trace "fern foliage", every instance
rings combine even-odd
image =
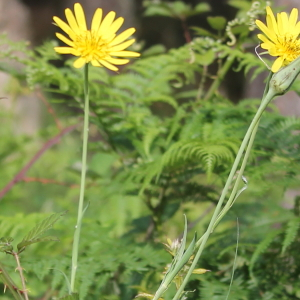
[[[44,154],[27,173],[28,177],[14,186],[1,204],[0,229],[0,252],[11,251],[12,238],[22,241],[20,245],[22,266],[27,270],[26,276],[32,299],[52,298],[69,299],[102,299],[125,300],[132,299],[140,292],[150,295],[155,293],[170,258],[161,245],[167,238],[177,238],[182,231],[182,213],[188,216],[188,228],[201,233],[207,228],[208,219],[223,187],[243,137],[260,103],[260,99],[240,99],[234,104],[227,82],[235,71],[241,79],[246,74],[255,78],[267,68],[251,51],[257,44],[251,26],[264,7],[248,0],[227,2],[238,10],[234,20],[228,21],[222,16],[209,16],[207,23],[210,29],[192,27],[191,42],[168,50],[160,44],[144,50],[140,59],[134,61],[118,74],[110,74],[102,68],[90,68],[90,81],[91,119],[86,194],[86,201],[91,202],[83,220],[76,294],[67,296],[70,269],[72,237],[75,220],[80,169],[80,143],[84,93],[82,71],[72,68],[73,57],[64,61],[52,49],[58,42],[50,41],[31,50],[25,42],[14,43],[1,34],[1,71],[13,77],[11,94],[29,93],[29,89],[40,92],[56,113],[55,117],[64,127],[77,123],[76,129]],[[240,235],[235,274],[229,299],[299,299],[299,200],[287,199],[290,189],[297,190],[300,172],[299,136],[300,121],[295,117],[282,117],[272,103],[262,118],[245,176],[249,182],[247,192],[242,194],[211,237],[199,266],[212,271],[201,275],[194,275],[184,296],[190,299],[225,299],[230,282],[236,243],[236,216],[240,221]],[[1,134],[1,182],[8,182],[44,144],[61,130],[46,118],[45,125],[35,136],[15,136],[11,127],[10,112],[1,111],[0,116],[5,120]],[[165,2],[148,1],[145,5],[147,17],[158,15],[176,19],[184,24],[195,14],[209,13],[209,5],[201,3],[194,8],[181,1]],[[60,243],[36,243],[54,223]],[[16,263],[0,253],[1,262],[18,284],[14,271]],[[69,214],[56,223],[59,213],[43,221],[45,212],[68,210]],[[299,93],[299,81],[295,81],[294,90]],[[35,215],[34,210],[44,212]]]

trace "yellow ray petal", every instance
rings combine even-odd
[[[107,42],[110,42],[115,38],[116,34],[115,34],[119,29],[122,25],[124,21],[124,18],[120,17],[121,18],[116,19],[111,25],[108,32],[103,32],[103,38],[107,40]]]
[[[92,21],[91,26],[91,30],[97,32],[100,26],[102,18],[102,13],[103,13],[101,8],[99,8],[95,11]]]
[[[268,42],[272,43],[265,35],[261,34],[257,34],[257,37],[262,41],[266,43],[268,43]]]
[[[80,32],[77,22],[72,11],[68,8],[65,10],[65,14],[70,27],[77,35]]]
[[[290,15],[289,20],[289,27],[291,28],[295,27],[298,19],[298,10],[299,9],[293,8]]]
[[[108,62],[104,60],[100,60],[99,63],[105,67],[113,71],[118,71],[118,68]]]
[[[118,51],[114,52],[110,52],[109,54],[112,56],[127,57],[139,57],[140,55],[141,54],[136,52],[130,51]]]
[[[268,50],[273,47],[272,46],[270,43],[263,43],[259,46],[263,49]]]
[[[76,37],[75,36],[75,34],[68,24],[63,21],[59,18],[55,16],[54,15],[53,19],[56,25],[69,35],[72,38]]]
[[[96,60],[92,60],[91,63],[93,66],[98,67],[102,67],[98,61]]]
[[[109,43],[109,46],[113,46],[118,44],[122,42],[132,35],[135,31],[135,28],[130,28],[124,31],[116,37],[113,41]]]
[[[300,22],[299,21],[293,29],[292,31],[291,29],[291,33],[293,36],[293,40],[297,39],[300,33]]]
[[[56,33],[56,37],[62,41],[66,44],[70,46],[70,47],[74,47],[74,43],[70,40],[61,34],[60,33]]]
[[[110,33],[110,26],[111,26],[114,19],[115,19],[116,13],[113,11],[112,11],[108,13],[103,20],[98,30],[98,34],[109,33]]]
[[[283,12],[281,13],[279,13],[277,17],[278,23],[278,31],[280,35],[285,35],[288,31],[289,30],[288,26],[289,22],[288,24],[288,18],[287,13]]]
[[[73,65],[75,68],[79,68],[83,67],[86,63],[86,60],[84,58],[80,57],[73,63]]]
[[[67,47],[54,47],[54,49],[57,53],[64,54],[71,54],[77,56],[79,55],[77,51],[73,48]]]
[[[129,59],[125,59],[111,58],[106,58],[105,60],[110,63],[116,65],[123,65],[128,63],[129,61]]]
[[[271,70],[274,74],[275,73],[282,67],[284,59],[282,58],[284,57],[278,57],[273,64],[271,68]]]
[[[110,48],[110,51],[116,52],[117,51],[123,50],[130,46],[131,45],[135,42],[135,39],[131,39],[118,45],[114,46]]]
[[[277,37],[275,33],[268,28],[267,29],[266,25],[259,20],[256,20],[255,22],[256,24],[263,33],[265,33],[265,34],[268,38],[274,42],[277,42]]]
[[[74,5],[74,9],[75,15],[78,25],[79,29],[85,31],[87,30],[86,22],[84,12],[82,7],[79,3],[75,3]]]
[[[124,22],[124,18],[120,17],[114,21],[111,25],[110,28],[110,32],[113,33],[117,32],[123,24]]]
[[[270,6],[266,7],[267,15],[266,19],[267,23],[267,27],[274,31],[277,35],[278,33],[278,26],[274,15],[270,7],[268,7]]]

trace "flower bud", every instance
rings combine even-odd
[[[269,87],[269,91],[272,92],[274,96],[278,95],[282,95],[286,93],[290,88],[294,81],[297,77],[300,72],[300,57],[299,57],[293,61],[289,64],[281,69],[276,73],[275,72],[270,81]]]

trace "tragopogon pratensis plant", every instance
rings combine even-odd
[[[53,17],[55,24],[63,30],[68,36],[68,38],[59,33],[55,33],[58,38],[68,45],[68,47],[55,47],[54,50],[61,54],[71,54],[78,57],[72,65],[76,68],[80,68],[84,66],[84,95],[85,100],[84,111],[83,145],[82,160],[82,168],[77,223],[75,227],[72,255],[72,263],[71,274],[70,293],[73,293],[75,288],[75,281],[78,259],[78,251],[82,218],[85,210],[83,207],[84,201],[87,150],[89,123],[89,98],[88,75],[88,67],[89,63],[96,67],[105,67],[110,70],[118,72],[118,67],[114,66],[127,64],[129,60],[122,57],[137,57],[141,54],[131,51],[125,51],[125,49],[134,43],[135,39],[126,40],[135,32],[135,28],[130,28],[117,35],[116,33],[122,25],[125,19],[121,18],[114,20],[116,13],[112,11],[107,14],[102,20],[102,8],[96,10],[91,23],[91,29],[87,29],[85,16],[83,8],[79,3],[75,3],[74,8],[74,14],[68,7],[65,12],[68,24],[57,17]]]
[[[260,46],[268,51],[269,55],[277,57],[271,69],[262,99],[261,103],[245,135],[232,167],[229,175],[214,212],[206,231],[195,244],[193,239],[195,250],[195,255],[191,266],[172,300],[185,299],[185,294],[184,289],[200,258],[210,235],[240,195],[246,189],[247,181],[243,175],[258,128],[259,123],[263,113],[272,99],[287,92],[300,72],[300,41],[299,37],[300,29],[300,22],[297,22],[298,16],[298,10],[294,8],[289,17],[285,12],[277,14],[277,22],[270,7],[267,7],[267,19],[266,17],[267,26],[257,19],[256,23],[266,36],[259,34],[258,38],[264,42]],[[167,274],[168,278],[164,278],[161,286],[157,291],[153,299],[158,300],[167,288],[167,285],[163,286],[165,282],[176,282],[176,277],[178,273],[172,274],[172,278]],[[246,186],[241,188],[242,180]],[[180,264],[180,261],[175,263]]]

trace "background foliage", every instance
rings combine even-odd
[[[166,51],[163,45],[156,45],[142,51],[142,56],[117,74],[111,74],[100,68],[91,68],[90,80],[91,117],[88,176],[86,200],[90,205],[84,217],[80,253],[78,283],[80,299],[132,299],[140,292],[153,294],[159,286],[164,268],[170,261],[170,256],[164,249],[165,238],[178,239],[183,229],[183,214],[188,215],[190,239],[195,231],[201,233],[205,230],[213,207],[224,184],[241,141],[259,103],[259,99],[243,99],[234,105],[230,97],[231,91],[224,88],[234,69],[241,76],[255,77],[267,68],[250,50],[258,43],[249,26],[259,13],[264,13],[264,3],[255,6],[249,1],[229,1],[237,10],[237,19],[231,22],[221,16],[207,17],[210,29],[192,28],[192,42]],[[35,162],[21,181],[14,186],[1,200],[0,237],[14,237],[17,244],[39,222],[54,212],[69,211],[54,226],[56,235],[61,241],[36,244],[26,248],[21,257],[32,299],[46,299],[65,295],[68,289],[62,272],[69,273],[72,238],[76,215],[80,166],[83,86],[82,70],[72,69],[72,58],[65,61],[52,51],[57,42],[50,41],[30,51],[25,43],[12,43],[3,34],[0,45],[6,45],[0,56],[5,59],[0,68],[11,75],[9,87],[12,99],[31,90],[40,92],[54,110],[56,115],[49,110],[44,112],[46,121],[35,136],[15,135],[13,128],[14,115],[11,111],[0,111],[2,123],[0,159],[1,165],[0,180],[4,185],[11,180],[45,143],[69,126],[76,125],[69,133],[62,136],[57,144],[50,148]],[[229,289],[237,240],[239,245],[230,299],[300,299],[299,270],[299,197],[288,197],[292,190],[298,188],[300,164],[299,143],[300,119],[280,116],[275,106],[270,106],[269,111],[264,114],[246,172],[248,187],[210,239],[199,266],[212,271],[203,275],[194,275],[188,287],[190,299],[224,299]],[[199,4],[194,8],[182,2],[159,2],[145,1],[145,17],[155,15],[184,20],[195,14],[209,13],[209,4]],[[13,258],[0,252],[0,259],[13,279],[19,284]],[[169,299],[175,290],[172,285],[164,297]],[[0,299],[12,299],[9,291]],[[293,86],[299,94],[299,81]],[[17,51],[25,54],[20,58]],[[184,31],[187,38],[190,31]]]

